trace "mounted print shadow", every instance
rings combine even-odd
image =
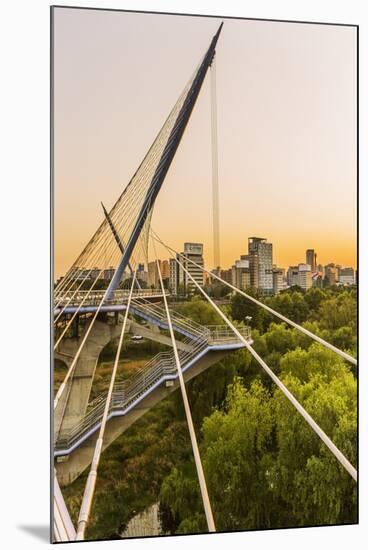
[[[61,7],[51,7],[51,146],[53,207],[52,318],[52,534],[53,542],[82,541],[351,524],[357,523],[357,27],[350,25],[245,19]]]

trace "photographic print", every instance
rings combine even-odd
[[[354,524],[358,522],[357,497],[357,84],[358,28],[354,25],[232,18],[63,7],[51,7],[51,92],[53,263],[52,267],[52,492],[53,542],[101,540]]]

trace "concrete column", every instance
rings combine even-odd
[[[55,416],[54,429],[55,437],[65,430],[69,430],[84,417],[88,404],[94,376],[99,357],[102,350],[110,341],[119,336],[121,329],[120,325],[112,325],[96,320],[89,337],[80,355],[76,365],[74,373],[60,401],[54,414]],[[88,323],[77,339],[64,339],[61,343],[55,357],[65,360],[70,366],[72,359],[76,353],[83,338],[83,334],[87,329]]]

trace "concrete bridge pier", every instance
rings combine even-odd
[[[121,328],[120,324],[110,324],[97,319],[85,344],[79,357],[73,374],[59,402],[54,414],[54,437],[56,439],[60,431],[71,429],[76,424],[84,417],[88,404],[94,376],[100,354],[104,347],[112,340],[120,336]],[[77,351],[89,326],[88,322],[78,338],[68,339],[64,339],[60,344],[54,358],[63,361],[69,368]],[[130,331],[130,324],[128,320],[127,330]]]
[[[79,357],[74,372],[62,396],[54,413],[54,438],[56,441],[60,431],[69,430],[85,416],[91,392],[93,380],[101,351],[112,340],[120,336],[123,317],[119,312],[115,312],[113,322],[109,322],[107,315],[103,314],[95,323]],[[66,339],[62,340],[54,356],[66,364],[66,368],[69,368],[89,326],[88,322],[83,328],[78,338]],[[160,333],[159,327],[155,327],[154,331],[147,327],[128,319],[126,327],[126,332],[140,335],[148,339],[170,346],[172,345],[170,338]],[[179,342],[178,349],[187,349],[186,345]]]
[[[127,414],[110,419],[107,423],[103,445],[103,451],[118,437],[133,424],[160,401],[179,388],[179,383],[178,378],[159,385],[153,392],[147,394],[138,405],[130,410]],[[55,466],[57,471],[57,476],[60,486],[65,486],[73,482],[91,463],[98,434],[98,430],[92,435],[69,455],[57,458],[55,462]],[[230,351],[213,351],[209,350],[206,354],[198,359],[193,366],[183,373],[186,382],[198,375],[225,357]]]

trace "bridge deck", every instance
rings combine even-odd
[[[116,385],[113,395],[111,408],[108,419],[126,415],[143,401],[148,395],[167,382],[176,380],[178,376],[172,351],[159,353],[150,361],[132,378]],[[189,338],[185,339],[186,350],[180,350],[180,356],[183,373],[195,365],[209,352],[230,352],[244,347],[244,343],[237,338],[228,328],[220,326],[218,327],[207,327],[207,337],[196,340]],[[54,457],[66,456],[70,454],[99,429],[106,396],[105,393],[95,399],[90,405],[85,418],[72,429],[65,433],[60,433],[55,445]],[[240,330],[244,336],[251,342],[250,327],[245,327]]]

